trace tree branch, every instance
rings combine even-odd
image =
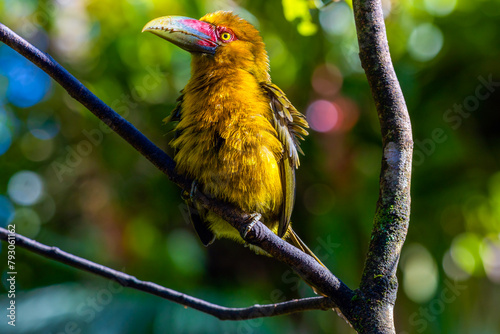
[[[276,316],[309,310],[328,310],[335,306],[335,303],[330,299],[326,297],[317,297],[298,299],[288,301],[280,303],[264,305],[254,305],[250,307],[242,308],[229,308],[210,303],[205,301],[176,291],[151,282],[147,282],[139,280],[135,277],[90,261],[63,251],[55,247],[51,247],[17,234],[12,234],[4,228],[0,228],[0,239],[7,241],[15,236],[15,245],[21,247],[45,257],[117,282],[122,286],[136,289],[192,308],[216,317],[222,320],[243,320],[264,317]]]
[[[395,303],[398,284],[396,274],[400,254],[407,232],[410,213],[410,185],[413,142],[410,119],[402,92],[391,61],[382,8],[380,0],[354,0],[353,5],[357,31],[361,63],[366,73],[377,110],[381,128],[383,152],[380,180],[380,192],[377,204],[371,240],[360,287],[361,292],[368,306],[364,311],[370,310],[371,316],[359,314],[368,321],[362,326],[369,329],[360,332],[373,333],[395,333],[393,321],[393,307]]]
[[[140,153],[149,160],[171,180],[183,189],[190,189],[192,181],[175,172],[175,162],[132,125],[103,102],[60,65],[48,55],[42,52],[12,31],[0,22],[0,40],[36,65],[58,82],[73,98],[77,100],[130,144]],[[238,230],[244,240],[261,248],[277,259],[287,264],[305,280],[334,301],[340,310],[349,309],[350,302],[354,294],[349,288],[326,268],[320,265],[316,260],[280,238],[265,226],[262,222],[258,221],[249,229],[251,215],[232,205],[209,198],[198,192],[195,196],[195,200],[208,210],[214,212]]]

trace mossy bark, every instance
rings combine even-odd
[[[410,214],[410,186],[413,143],[410,119],[404,98],[392,64],[386,33],[382,8],[380,0],[354,0],[353,5],[360,51],[359,55],[369,83],[377,110],[381,128],[383,151],[380,179],[380,192],[375,214],[373,231],[360,286],[356,293],[359,297],[354,301],[352,310],[356,313],[350,322],[359,333],[395,333],[393,314],[398,285],[396,271],[401,250],[407,234]]]

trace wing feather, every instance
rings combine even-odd
[[[280,237],[284,236],[288,229],[289,225],[295,198],[295,169],[299,167],[300,163],[299,158],[299,153],[303,154],[299,140],[303,140],[308,133],[304,128],[308,128],[308,124],[305,118],[290,102],[282,90],[272,83],[261,83],[262,87],[268,95],[273,118],[272,123],[277,133],[277,136],[283,146],[283,153],[282,158],[279,162],[280,173],[283,195],[283,203],[281,211],[278,233]]]

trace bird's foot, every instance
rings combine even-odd
[[[259,213],[252,213],[248,219],[246,220],[249,222],[245,229],[244,233],[243,234],[243,239],[246,239],[247,235],[252,229],[256,222],[258,222],[262,217],[263,216]]]
[[[193,200],[193,199],[198,191],[198,181],[196,180],[194,180],[191,185],[191,187],[190,192],[184,191],[183,192],[181,196],[183,200],[187,201],[188,200]]]

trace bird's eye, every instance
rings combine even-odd
[[[220,37],[223,41],[227,41],[231,40],[232,36],[229,32],[222,32],[220,36]]]

